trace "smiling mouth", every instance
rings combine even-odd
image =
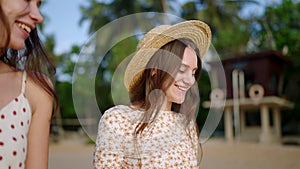
[[[188,87],[180,86],[176,84],[175,85],[179,90],[184,91],[184,92],[188,90]]]
[[[28,26],[22,23],[18,23],[18,26],[23,29],[27,32],[30,33],[31,32],[31,28]]]

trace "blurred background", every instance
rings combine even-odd
[[[41,10],[45,17],[45,22],[40,27],[41,32],[46,49],[57,65],[57,73],[53,79],[60,102],[60,109],[53,119],[51,129],[50,162],[50,168],[92,168],[92,157],[94,140],[89,138],[83,130],[75,112],[72,95],[72,75],[76,61],[85,42],[100,28],[106,24],[126,15],[143,12],[158,12],[169,13],[188,20],[197,19],[204,21],[212,28],[212,43],[219,55],[225,71],[227,86],[226,97],[221,99],[227,99],[225,107],[225,113],[212,137],[203,147],[204,151],[202,167],[207,168],[299,168],[300,164],[297,159],[300,155],[300,36],[300,0],[154,0],[72,0],[56,1],[44,1]],[[130,37],[119,43],[110,50],[103,59],[105,64],[100,64],[98,70],[95,84],[99,109],[103,112],[113,105],[111,93],[111,79],[116,67],[125,57],[134,52],[138,41],[137,37]],[[199,84],[200,96],[200,106],[197,121],[200,129],[204,125],[209,109],[212,94],[221,95],[213,89],[207,72],[203,70]],[[253,87],[256,83],[258,87]],[[249,94],[254,91],[254,95]]]

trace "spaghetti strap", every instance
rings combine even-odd
[[[22,86],[21,93],[24,94],[25,93],[26,81],[26,75],[27,77],[26,71],[23,71],[22,82]]]

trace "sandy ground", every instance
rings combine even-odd
[[[79,145],[71,144],[72,145],[65,144],[59,145],[50,145],[49,164],[49,169],[93,169],[92,161],[93,157],[93,150],[94,146]]]
[[[232,144],[227,143],[222,140],[211,140],[204,144],[204,153],[202,165],[202,169],[254,169],[300,169],[300,146],[266,145],[251,142],[230,143]]]
[[[300,169],[300,146],[267,145],[251,142],[228,143],[221,139],[209,139],[203,146],[203,153],[204,153],[201,165],[201,169]],[[93,150],[95,146],[91,145],[86,145],[75,143],[71,141],[63,141],[58,144],[50,144],[49,169],[92,169]]]

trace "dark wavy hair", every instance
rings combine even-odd
[[[53,87],[48,83],[46,76],[50,76],[55,74],[56,70],[54,65],[52,61],[46,52],[42,42],[39,37],[37,28],[30,32],[30,37],[25,40],[25,48],[22,50],[18,50],[7,48],[10,40],[10,30],[8,22],[0,5],[0,31],[2,38],[3,42],[5,42],[4,47],[1,47],[0,52],[1,55],[0,58],[3,62],[13,67],[17,70],[24,70],[27,72],[28,76],[32,78],[34,82],[40,86],[50,95],[54,98],[54,112],[58,111],[59,104],[58,99]]]

